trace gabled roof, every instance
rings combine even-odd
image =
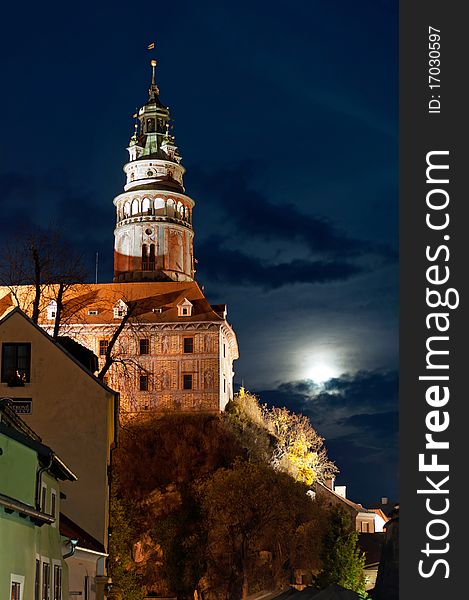
[[[103,388],[117,397],[119,396],[118,392],[112,389],[99,379],[90,371],[66,349],[61,345],[60,340],[56,341],[43,329],[32,321],[19,307],[15,307],[0,319],[0,325],[10,319],[15,315],[18,315],[26,321],[38,332],[43,336],[61,352],[65,355],[83,371],[88,376]]]
[[[373,511],[364,508],[361,504],[353,502],[347,498],[345,498],[339,494],[338,494],[333,490],[316,480],[315,484],[321,487],[321,489],[331,494],[344,503],[354,509],[358,512],[363,513],[370,513]]]

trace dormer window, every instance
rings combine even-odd
[[[54,299],[48,304],[47,309],[47,319],[49,320],[53,320],[56,318],[57,310],[57,303]]]
[[[123,300],[119,299],[113,307],[114,319],[122,319],[127,313],[128,308],[126,304]]]
[[[193,305],[190,301],[185,298],[182,302],[177,305],[178,311],[178,317],[183,317],[192,316],[192,313]]]
[[[94,316],[98,315],[98,310],[96,309],[89,309],[88,311],[88,315],[90,316]]]

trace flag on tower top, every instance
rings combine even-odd
[[[155,48],[155,44],[156,43],[152,42],[148,45],[148,50],[151,50]]]

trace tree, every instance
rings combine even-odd
[[[324,588],[331,584],[336,584],[361,594],[365,594],[365,578],[363,572],[365,561],[365,556],[358,547],[358,532],[354,530],[349,516],[340,508],[335,508],[331,510],[329,525],[323,538],[321,551],[322,569],[316,580],[317,586]]]
[[[323,439],[314,429],[306,416],[288,411],[286,408],[269,407],[260,404],[256,396],[242,389],[238,395],[226,406],[226,419],[240,442],[246,449],[251,460],[268,462],[277,470],[288,473],[297,481],[310,485],[317,479],[322,482],[337,473],[338,469],[328,458]]]
[[[58,336],[64,310],[64,301],[67,291],[71,291],[84,284],[86,277],[86,270],[81,256],[75,252],[68,242],[63,239],[57,231],[51,230],[43,233],[35,233],[14,244],[6,244],[3,250],[4,259],[0,266],[0,284],[10,291],[13,302],[29,315],[34,323],[38,323],[41,313],[49,303],[53,302],[55,315],[52,335],[55,340]]]
[[[270,409],[264,408],[264,416],[267,429],[276,437],[276,445],[272,460],[274,468],[287,472],[296,480],[311,485],[316,479],[322,482],[339,471],[333,462],[328,459],[326,450],[324,446],[324,439],[314,429],[306,416],[290,412],[285,408],[274,407]]]
[[[212,587],[216,588],[215,598],[246,599],[253,583],[260,579],[269,580],[270,585],[279,585],[287,580],[291,573],[295,543],[298,539],[301,527],[314,519],[314,504],[306,494],[307,488],[284,473],[277,472],[267,465],[259,463],[253,463],[237,460],[231,469],[220,469],[206,482],[200,486],[200,497],[208,532],[207,558],[208,564],[208,579]]]
[[[109,571],[113,581],[113,585],[121,592],[125,600],[143,600],[144,596],[144,592],[141,583],[141,579],[134,564],[132,550],[135,539],[135,532],[131,525],[132,521],[131,508],[124,500],[118,497],[114,489],[111,496],[110,511],[110,515],[111,535],[109,545]]]

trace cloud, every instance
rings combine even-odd
[[[212,236],[198,246],[197,256],[201,266],[201,274],[209,278],[211,282],[245,286],[250,285],[258,286],[264,289],[277,289],[283,286],[298,283],[323,283],[345,280],[360,273],[360,267],[341,260],[305,260],[297,259],[289,262],[273,263],[264,261],[257,257],[248,255],[239,250],[231,250],[223,247],[221,238]]]
[[[255,238],[270,242],[274,240],[288,242],[293,240],[302,242],[311,253],[335,258],[347,256],[348,258],[366,255],[376,255],[387,261],[397,261],[397,252],[389,246],[351,237],[341,231],[330,221],[322,217],[310,215],[300,210],[299,204],[311,205],[311,199],[307,197],[303,198],[287,199],[279,205],[269,201],[264,194],[250,186],[249,181],[256,177],[259,165],[253,161],[244,161],[207,174],[193,168],[192,176],[195,180],[195,185],[201,189],[211,191],[204,196],[214,209],[221,210],[228,219],[224,221],[224,228],[232,228],[236,238]]]
[[[113,220],[112,203],[99,202],[93,193],[78,189],[70,181],[70,177],[62,170],[39,174],[30,173],[26,174],[12,171],[0,174],[0,185],[2,192],[0,199],[1,212],[0,219],[0,227],[5,233],[3,242],[8,241],[9,234],[13,244],[18,236],[45,232],[49,230],[58,231],[75,249],[84,256],[90,271],[94,271],[95,253],[99,250],[101,276],[109,278],[112,272],[112,226]],[[109,233],[103,236],[103,229]]]

